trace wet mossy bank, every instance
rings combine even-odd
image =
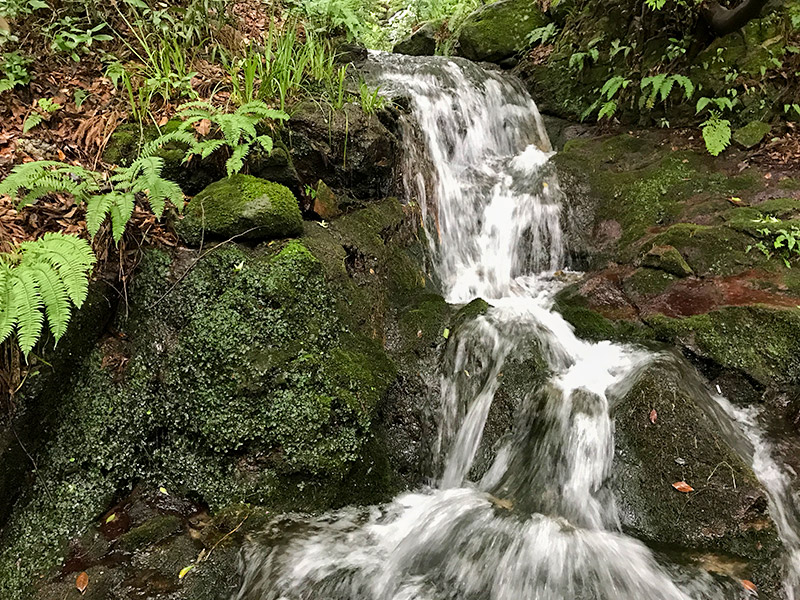
[[[750,164],[744,152],[733,152],[718,160],[704,154],[692,140],[651,130],[571,140],[555,158],[569,216],[568,228],[575,266],[588,271],[583,280],[564,289],[556,298],[556,308],[588,339],[653,340],[676,345],[714,376],[724,370],[737,372],[758,389],[793,390],[800,382],[800,285],[793,258],[788,265],[778,256],[768,256],[758,248],[759,242],[773,243],[767,232],[792,227],[800,215],[797,173],[789,169],[781,171]]]
[[[11,599],[31,597],[30,585],[44,576],[43,598],[59,597],[74,586],[75,566],[106,578],[117,590],[129,589],[130,561],[139,561],[130,532],[141,526],[150,531],[157,516],[130,520],[119,539],[104,535],[105,520],[136,485],[154,495],[156,505],[187,499],[195,508],[161,539],[141,543],[159,553],[176,544],[186,546],[179,554],[183,562],[213,545],[194,536],[175,535],[195,531],[189,519],[208,509],[215,515],[231,504],[261,505],[270,511],[317,510],[350,503],[367,504],[389,499],[396,491],[419,482],[424,468],[423,432],[430,427],[426,373],[434,371],[454,310],[446,305],[422,267],[424,239],[414,210],[390,198],[327,223],[306,221],[301,237],[240,245],[228,242],[201,256],[193,249],[145,250],[130,288],[127,305],[120,306],[110,328],[84,360],[70,366],[71,378],[24,401],[50,406],[55,413],[38,434],[37,471],[29,486],[23,486],[0,538],[0,596]],[[214,562],[197,566],[197,575],[215,570]],[[108,562],[121,561],[125,567],[113,568]],[[210,518],[198,530],[217,524]],[[227,577],[236,577],[231,563]],[[172,560],[158,567],[169,570]]]

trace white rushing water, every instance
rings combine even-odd
[[[442,370],[438,440],[433,440],[439,465],[436,486],[402,495],[386,506],[342,509],[314,519],[286,516],[273,523],[268,541],[250,546],[244,558],[244,582],[236,600],[670,600],[744,597],[740,585],[723,584],[701,571],[677,575],[678,567],[662,565],[645,545],[621,533],[612,495],[605,489],[614,453],[614,425],[609,413],[610,398],[623,393],[652,357],[644,351],[607,342],[591,343],[578,339],[569,325],[552,309],[552,297],[567,259],[561,232],[560,191],[548,158],[553,154],[535,104],[517,83],[465,61],[379,56],[372,67],[384,90],[410,97],[414,121],[406,127],[406,195],[420,203],[438,276],[449,303],[462,304],[481,296],[493,306],[488,313],[466,324],[448,344]],[[539,386],[532,385],[518,409],[520,426],[502,440],[491,465],[470,482],[487,421],[506,363],[533,342],[541,351],[552,375]],[[787,492],[777,484],[773,495]]]

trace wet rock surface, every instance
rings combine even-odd
[[[678,344],[689,356],[741,373],[759,388],[791,388],[798,383],[795,361],[800,278],[777,257],[769,257],[754,247],[763,239],[764,228],[791,226],[800,215],[797,172],[766,173],[754,166],[742,171],[738,166],[741,158],[732,153],[726,160],[712,160],[688,143],[649,131],[571,140],[555,159],[569,208],[579,224],[570,230],[577,265],[590,269],[584,280],[560,292],[556,305],[582,336],[591,338],[652,339]]]
[[[645,369],[631,388],[614,403],[615,437],[615,458],[610,486],[614,491],[620,523],[626,532],[651,544],[717,552],[747,563],[740,569],[740,578],[757,581],[761,593],[777,597],[781,586],[780,558],[783,548],[768,508],[769,497],[739,453],[747,452],[745,438],[738,437],[697,379],[673,358],[666,357]]]

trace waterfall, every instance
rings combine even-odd
[[[465,325],[448,343],[442,371],[438,438],[434,442],[439,461],[435,486],[402,495],[386,506],[341,509],[313,519],[285,516],[272,530],[292,533],[271,535],[268,545],[252,544],[244,555],[244,582],[236,600],[671,600],[741,598],[744,591],[737,582],[723,582],[703,572],[665,564],[647,546],[621,532],[612,495],[603,486],[610,473],[614,451],[614,425],[608,409],[612,398],[623,393],[653,356],[644,350],[606,342],[581,341],[551,305],[567,260],[561,230],[561,200],[557,177],[548,160],[553,153],[535,104],[517,82],[466,61],[375,54],[368,69],[386,93],[410,97],[413,118],[406,124],[404,181],[407,198],[420,204],[435,267],[447,301],[459,305],[480,296],[492,305],[488,312]],[[493,462],[474,481],[470,480],[488,417],[507,362],[533,340],[538,346],[551,376],[540,386],[532,386],[519,407],[519,426],[498,447]]]

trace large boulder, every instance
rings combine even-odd
[[[724,558],[716,563],[737,565],[727,574],[757,582],[760,594],[777,598],[781,587],[781,558],[784,551],[774,522],[769,514],[769,500],[763,488],[741,456],[747,442],[737,436],[701,384],[676,360],[664,360],[649,366],[636,382],[614,405],[615,432],[615,458],[611,483],[616,498],[619,518],[624,530],[638,538],[661,547],[681,548],[720,554]]]
[[[293,193],[285,186],[249,175],[237,174],[211,184],[189,202],[182,219],[176,223],[176,231],[187,244],[198,244],[204,238],[229,238],[235,236],[241,239],[254,240],[263,240],[287,238],[301,234],[303,227],[299,205]]]
[[[525,0],[502,0],[485,6],[472,13],[464,22],[458,34],[459,53],[470,60],[479,61],[500,62],[516,54],[528,45],[528,36],[533,30],[546,25],[549,21],[536,2]]]
[[[123,570],[132,566],[144,577],[149,554],[176,552],[159,572],[213,547],[218,538],[203,545],[179,535],[174,519],[135,516],[113,504],[137,483],[155,492],[157,505],[169,507],[185,497],[216,512],[233,503],[267,504],[270,510],[318,509],[356,502],[376,503],[390,498],[402,485],[419,483],[421,456],[409,456],[406,473],[395,472],[392,447],[383,441],[390,427],[402,425],[390,403],[405,398],[397,373],[407,381],[428,381],[417,359],[439,353],[450,318],[447,307],[416,260],[423,255],[417,216],[390,199],[323,224],[306,223],[302,238],[250,247],[230,243],[196,261],[193,249],[147,250],[143,255],[124,310],[117,315],[111,331],[83,362],[68,365],[73,376],[35,400],[49,407],[53,417],[44,422],[35,459],[39,469],[10,502],[11,517],[0,535],[0,598],[27,599],[31,582],[47,583],[67,555],[66,573],[77,565],[97,576],[110,572],[104,555],[135,556],[104,579],[112,586],[132,578]],[[411,390],[408,418],[415,419],[426,396],[423,386]],[[110,546],[82,539],[83,532],[92,523]],[[121,527],[124,541],[103,532],[107,527]],[[151,594],[160,576],[140,583]],[[48,597],[63,597],[64,585],[58,585]],[[203,529],[182,519],[182,528]]]
[[[371,200],[384,198],[394,192],[396,168],[399,160],[398,141],[392,129],[392,121],[382,122],[389,113],[385,111],[367,115],[359,105],[348,103],[340,110],[334,110],[315,102],[308,101],[295,106],[284,133],[296,171],[301,181],[313,186],[320,178],[336,192],[360,200]]]

